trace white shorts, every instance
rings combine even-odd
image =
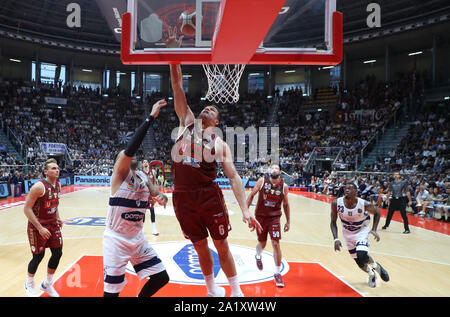
[[[125,277],[126,267],[129,261],[133,266],[136,274],[140,280],[161,272],[165,270],[163,263],[154,250],[145,238],[142,232],[132,239],[125,238],[113,232],[105,231],[103,238],[103,256],[104,278],[104,291],[110,293],[120,293],[127,283],[127,279]]]
[[[364,251],[369,252],[369,234],[370,230],[369,226],[365,226],[359,230],[361,231],[355,232],[351,232],[345,229],[342,231],[344,240],[347,246],[347,248],[352,258],[357,258],[356,251]]]

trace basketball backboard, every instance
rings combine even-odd
[[[342,61],[342,14],[336,11],[336,0],[158,0],[127,0],[127,12],[122,17],[121,56],[123,64],[166,64],[170,63],[193,64],[277,64],[318,65],[336,65]],[[180,48],[167,48],[162,40],[169,27],[177,27],[178,34],[182,36],[181,25],[187,25],[183,32],[191,31],[190,35],[184,35]],[[183,22],[179,22],[183,11],[187,14]]]

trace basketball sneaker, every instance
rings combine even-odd
[[[27,297],[36,297],[38,296],[35,290],[34,282],[30,283],[26,282],[24,284],[24,288],[26,292]]]
[[[259,270],[263,270],[263,265],[261,256],[255,255],[256,263],[257,267]]]
[[[156,236],[160,235],[159,234],[158,229],[157,231],[156,224],[154,223],[152,223],[152,234]]]
[[[216,287],[216,288],[214,292],[209,292],[207,293],[207,297],[225,297],[225,289],[222,287]]]
[[[282,280],[281,274],[277,273],[274,276],[275,283],[277,287],[283,288],[284,286],[284,282]]]
[[[372,269],[370,269],[371,273],[369,271],[369,275],[368,286],[374,288],[376,287],[376,275],[374,270]]]
[[[381,278],[384,282],[388,282],[390,280],[388,272],[377,262],[377,266],[376,270],[378,274],[379,274]]]
[[[41,283],[40,288],[42,291],[46,292],[49,296],[54,297],[59,297],[61,296],[57,293],[52,284],[50,284],[46,281],[45,281]]]

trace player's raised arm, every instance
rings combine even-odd
[[[174,97],[174,103],[175,111],[178,117],[180,122],[180,126],[186,126],[194,122],[195,117],[187,103],[187,100],[184,92],[183,85],[181,65],[170,64],[170,75],[171,81]],[[168,48],[180,48],[183,36],[177,39],[177,31],[176,27],[172,28],[169,28],[168,33],[163,39],[163,41]]]
[[[114,165],[113,174],[111,178],[111,193],[114,194],[120,186],[123,181],[127,176],[129,172],[130,168],[130,162],[134,157],[138,150],[147,132],[154,120],[159,114],[161,108],[165,106],[168,103],[164,100],[160,100],[153,105],[152,110],[149,117],[138,127],[130,141],[128,143],[126,149],[121,151],[117,156],[116,161]]]
[[[243,220],[252,230],[257,229],[258,233],[262,231],[262,227],[252,214],[251,216],[246,203],[245,190],[241,178],[237,172],[232,159],[231,155],[231,151],[228,145],[219,138],[217,141],[216,153],[217,161],[221,162],[224,171],[226,175],[230,182],[231,187],[241,209],[243,216]]]

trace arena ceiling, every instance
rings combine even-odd
[[[117,58],[120,44],[104,17],[97,1],[127,2],[125,0],[2,0],[0,8],[0,49],[3,56],[31,58],[30,54],[39,51],[42,58],[56,62],[66,62],[71,59],[89,67],[86,63],[94,65],[115,64],[119,67],[121,62]],[[373,0],[366,1],[344,0],[337,0],[337,10],[343,12],[344,18],[344,50],[349,60],[384,55],[385,45],[389,45],[391,52],[428,48],[432,48],[432,34],[437,34],[442,42],[450,43],[450,2],[446,0]],[[60,54],[60,48],[34,41],[18,41],[13,37],[4,38],[1,34],[2,30],[10,34],[25,36],[84,47],[99,48],[115,54],[102,58],[102,52],[76,49],[63,55]],[[435,21],[427,26],[427,22],[415,30],[413,42],[408,32],[398,32],[394,34],[383,34],[383,45],[378,45],[376,41],[367,41],[363,34],[379,33],[376,37],[385,30],[393,29],[399,26],[415,23],[415,21]],[[375,2],[381,6],[382,28],[369,29],[366,24],[366,19],[369,14],[366,10],[368,4]],[[66,22],[68,13],[66,9],[69,3],[78,3],[82,9],[81,16],[81,28],[68,28]],[[300,30],[292,25],[290,36],[295,37],[299,35]],[[93,56],[88,60],[84,57],[86,53]],[[447,18],[445,22],[439,22],[443,16]]]
[[[41,37],[57,41],[71,42],[75,44],[90,45],[113,49],[120,49],[119,44],[103,15],[97,1],[91,0],[2,0],[0,8],[0,29],[27,35]],[[380,4],[382,11],[382,28],[390,27],[450,12],[450,3],[446,0],[375,0],[369,1],[337,0],[337,7],[344,15],[344,37],[353,36],[367,31],[366,19],[369,14],[366,10],[368,4],[374,2]],[[66,8],[69,3],[78,3],[81,8],[81,17],[82,23],[80,28],[69,28],[66,24],[67,15]],[[289,37],[298,37],[302,31],[295,27],[293,22]],[[120,2],[125,4],[127,0],[114,0]]]

